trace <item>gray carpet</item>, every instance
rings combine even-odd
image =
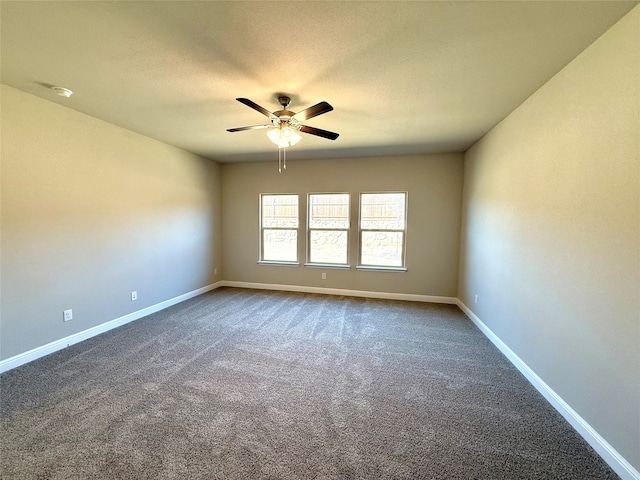
[[[594,452],[455,306],[223,288],[190,300],[1,375],[0,467],[2,479],[570,479],[603,479],[618,478]]]

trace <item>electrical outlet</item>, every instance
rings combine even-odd
[[[474,299],[474,303],[477,304],[478,302],[478,295],[476,294]]]
[[[73,319],[73,314],[72,309],[68,309],[63,311],[63,321],[65,322],[69,321]]]
[[[326,273],[323,272],[321,275],[321,278],[324,280],[326,280],[327,276],[326,278]]]
[[[131,294],[131,301],[136,301],[138,297],[137,291],[132,291]]]
[[[214,275],[217,275],[218,271],[218,269],[216,268],[214,268]]]

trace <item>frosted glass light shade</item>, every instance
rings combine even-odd
[[[296,144],[300,141],[302,137],[293,129],[290,127],[286,126],[281,128],[269,130],[267,133],[268,138],[275,144],[280,148],[290,147]]]

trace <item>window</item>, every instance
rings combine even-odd
[[[294,263],[298,261],[298,194],[282,194],[272,195],[262,194],[261,199],[261,239],[260,243],[261,249],[260,261],[269,262],[283,262]]]
[[[308,262],[314,264],[347,265],[348,259],[349,215],[349,205],[350,201],[349,194],[308,194]]]
[[[357,268],[368,269],[405,270],[405,256],[407,225],[407,192],[402,192],[360,193],[358,233],[358,255]],[[306,259],[308,266],[324,266],[339,268],[349,268],[349,242],[356,242],[351,232],[350,217],[351,210],[349,193],[309,193],[301,208],[307,208]],[[259,263],[297,265],[299,261],[299,242],[300,202],[298,194],[260,194],[260,244]]]
[[[360,259],[359,266],[394,268],[404,268],[405,263],[406,214],[407,194],[403,192],[397,193],[362,193],[360,199],[360,220],[359,224],[360,234],[359,244],[360,250]]]

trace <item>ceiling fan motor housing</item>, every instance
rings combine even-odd
[[[282,122],[288,122],[295,113],[291,111],[287,110],[291,100],[290,97],[284,96],[278,96],[278,100],[283,109],[272,113]]]

